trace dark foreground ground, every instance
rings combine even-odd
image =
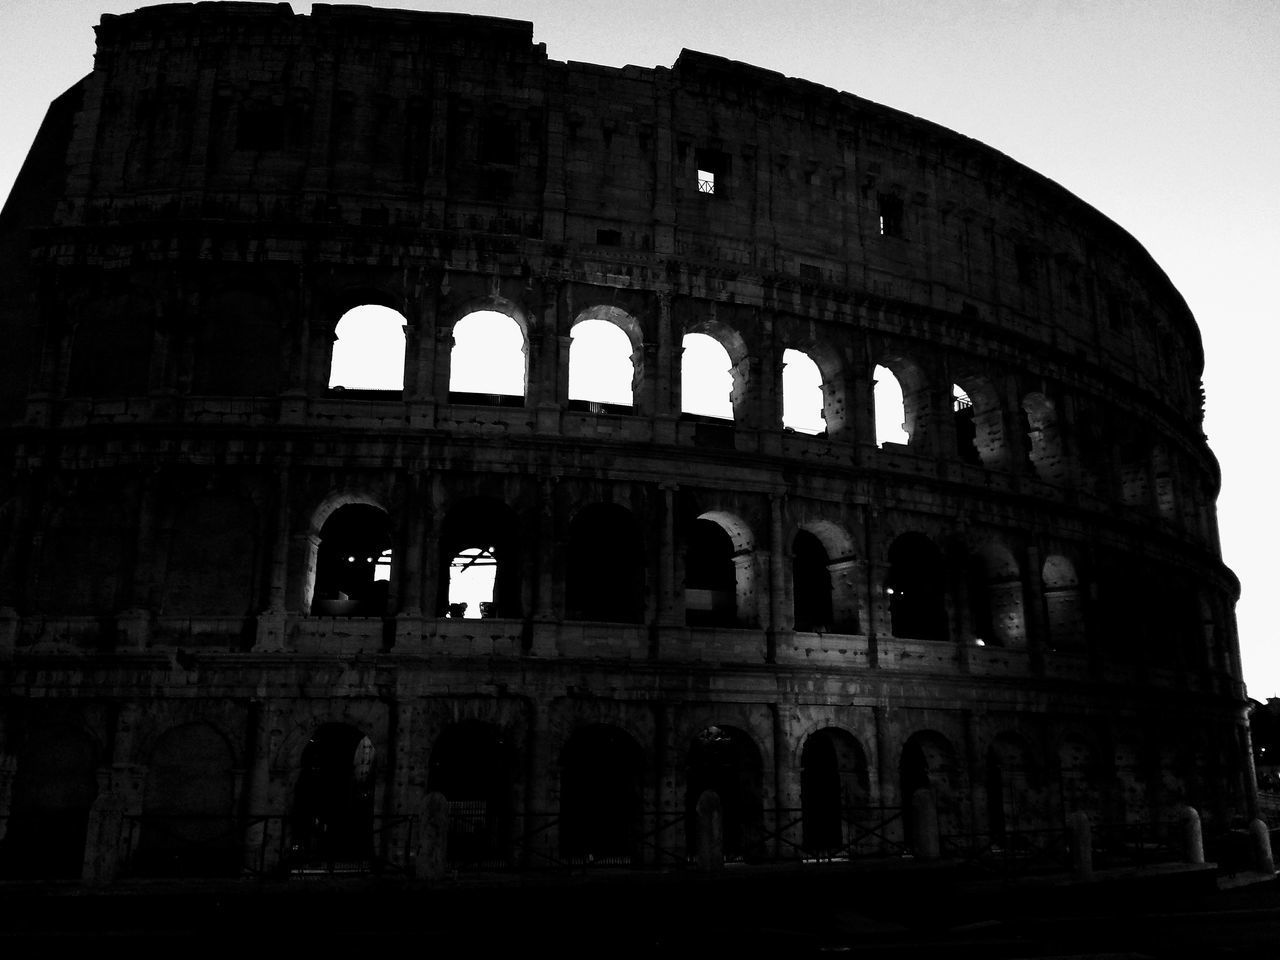
[[[1245,957],[1280,958],[1280,887],[1275,878],[1256,874],[1227,877],[1212,866],[1169,868],[1100,876],[1084,884],[1048,880],[1008,882],[974,875],[945,865],[853,870],[834,866],[729,869],[716,878],[670,875],[558,877],[428,886],[367,880],[299,879],[270,884],[212,884],[196,889],[157,884],[119,886],[95,893],[80,887],[0,887],[0,957],[31,956],[35,949],[62,954],[98,946],[140,950],[142,954],[242,951],[255,956],[266,950],[433,955],[613,957],[736,956],[898,958],[1084,958]]]

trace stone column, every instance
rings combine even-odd
[[[783,512],[785,494],[770,494],[770,533],[769,624],[767,657],[770,663],[775,660],[777,633],[792,630],[794,625],[794,609],[788,602],[787,577],[788,568],[787,555],[783,542]]]
[[[275,465],[275,486],[271,502],[270,523],[266,527],[270,532],[267,578],[268,586],[266,606],[257,617],[254,652],[277,651],[283,649],[285,637],[286,594],[289,552],[290,476],[289,467],[282,463]]]
[[[116,618],[124,643],[131,649],[145,649],[149,642],[154,601],[153,594],[156,547],[157,507],[156,474],[150,470],[141,479],[138,486],[136,532],[132,572],[127,595],[124,599],[126,605]]]
[[[659,484],[662,498],[662,515],[659,528],[658,605],[658,623],[664,626],[682,625],[684,612],[682,594],[677,583],[675,531],[675,499],[677,487],[674,483],[664,482]]]
[[[652,415],[654,419],[654,439],[656,443],[669,444],[675,442],[677,430],[676,425],[680,417],[682,405],[681,394],[682,345],[679,341],[679,332],[673,329],[672,308],[672,294],[666,290],[660,290],[657,294],[657,312],[656,327],[657,337],[656,370],[653,378],[656,384]]]

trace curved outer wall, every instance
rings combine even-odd
[[[696,745],[711,724],[737,738],[758,807],[802,807],[811,737],[833,727],[860,802],[897,805],[920,784],[935,789],[947,831],[1057,825],[1075,808],[1107,821],[1159,819],[1186,802],[1219,827],[1251,813],[1253,791],[1233,609],[1238,584],[1221,562],[1213,512],[1219,473],[1201,431],[1201,346],[1193,317],[1160,269],[1128,234],[1059,187],[973,140],[850,95],[687,50],[669,70],[551,62],[525,22],[340,7],[201,3],[103,17],[93,71],[54,104],[0,221],[3,451],[3,796],[17,816],[41,792],[38,753],[49,730],[80,746],[96,781],[79,805],[115,803],[127,817],[163,808],[160,766],[175,737],[231,764],[228,810],[273,815],[296,813],[304,747],[323,730],[356,730],[373,744],[376,813],[419,813],[450,730],[494,730],[511,751],[511,809],[554,812],[566,795],[573,750],[603,729],[631,744],[642,805],[683,809],[697,778]],[[386,597],[352,617],[314,601],[326,520],[359,503],[385,521],[392,562]],[[452,325],[478,307],[508,314],[523,332],[528,381],[522,403],[449,394]],[[392,306],[406,319],[403,392],[329,390],[335,323],[350,306]],[[633,341],[634,406],[601,408],[567,401],[570,331],[584,317],[615,321]],[[690,331],[717,337],[733,362],[733,422],[681,415],[680,341]],[[458,544],[497,542],[500,587],[489,619],[447,619],[443,570]],[[813,437],[781,427],[781,353],[805,351],[822,371],[826,432]],[[910,442],[876,444],[873,371],[881,363],[902,383]],[[708,518],[729,536],[728,610],[700,586],[696,542]],[[619,616],[583,600],[617,572],[637,588]],[[937,617],[912,616],[900,594],[934,590]],[[971,437],[952,405],[953,383],[971,398]]]

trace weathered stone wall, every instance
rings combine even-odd
[[[442,742],[454,734],[501,740],[509,810],[543,815],[578,788],[569,746],[623,736],[645,808],[689,809],[710,775],[693,758],[709,727],[725,730],[749,787],[725,813],[806,805],[803,752],[821,730],[839,730],[841,776],[865,802],[904,806],[917,788],[934,790],[943,832],[1059,823],[1075,808],[1108,820],[1152,818],[1190,801],[1220,826],[1246,813],[1252,794],[1233,610],[1237,582],[1220,560],[1213,506],[1219,475],[1200,428],[1200,338],[1184,302],[1137,242],[1078,199],[978,142],[858,98],[687,50],[670,70],[549,62],[527,23],[325,6],[296,17],[285,4],[172,4],[102,21],[94,70],[55,105],[0,221],[0,318],[7,340],[0,515],[0,673],[6,689],[1,748],[16,772],[0,799],[19,818],[52,791],[73,814],[96,795],[135,818],[160,809],[183,742],[211,768],[231,756],[225,815],[264,814],[244,844],[281,852],[309,799],[304,750],[353,730],[372,743],[371,809],[386,816],[423,810]],[[389,531],[390,580],[357,616],[316,603],[326,521],[352,505],[374,507]],[[520,326],[528,369],[524,397],[505,405],[449,394],[453,325],[477,308],[503,312]],[[404,389],[344,392],[328,388],[336,322],[356,304],[393,306],[405,320]],[[609,319],[632,338],[635,404],[603,411],[567,399],[571,331],[583,318]],[[734,364],[733,422],[681,415],[681,338],[693,331],[716,337]],[[448,561],[477,537],[498,544],[500,581],[491,618],[446,618]],[[786,348],[809,354],[823,375],[825,434],[783,430],[781,368]],[[593,565],[627,570],[641,599],[616,618],[582,620],[571,604]],[[709,519],[729,538],[733,588],[699,620],[698,524]],[[902,383],[911,442],[876,444],[873,369],[881,363]],[[792,554],[802,531],[819,541],[830,583],[830,612],[796,614],[813,594]],[[588,527],[613,517],[617,553],[575,562]],[[973,444],[958,443],[952,384],[972,400]],[[36,759],[48,736],[84,762],[53,771]],[[992,782],[1022,797],[1000,806]]]

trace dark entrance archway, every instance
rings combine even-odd
[[[98,791],[96,774],[97,754],[94,742],[85,734],[67,725],[34,730],[19,758],[6,837],[0,847],[0,876],[28,879],[78,879],[83,872],[88,817]]]
[[[637,855],[641,824],[643,758],[638,744],[625,732],[611,725],[595,724],[578,730],[570,738],[561,755],[560,834],[561,853],[564,858],[593,862],[631,863]]]
[[[857,808],[865,805],[868,792],[868,775],[865,755],[859,743],[846,731],[835,728],[827,728],[815,732],[806,739],[801,758],[801,800],[804,850],[809,856],[828,857],[840,855],[845,843],[845,824]]]
[[[428,766],[428,791],[442,793],[449,802],[448,858],[454,864],[506,866],[511,854],[513,791],[515,760],[514,752],[498,727],[482,721],[470,720],[451,725],[440,735],[432,749]]]
[[[763,855],[761,836],[763,816],[761,790],[762,766],[759,752],[749,735],[738,729],[713,725],[703,729],[696,737],[688,753],[686,806],[688,850],[697,850],[697,823],[696,810],[698,799],[705,790],[713,790],[720,797],[723,820],[724,855],[726,860],[753,860]]]
[[[339,862],[366,864],[373,860],[373,817],[375,774],[375,752],[371,740],[358,729],[343,724],[331,723],[318,727],[302,754],[302,767],[296,790],[294,813],[294,844],[301,864],[336,866]]]

